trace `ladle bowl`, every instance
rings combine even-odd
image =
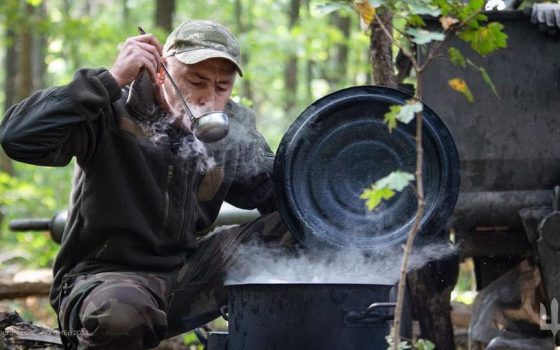
[[[224,138],[229,133],[229,119],[226,113],[215,111],[205,113],[195,118],[194,117],[193,129],[195,136],[201,141],[205,143],[210,143],[218,141]]]

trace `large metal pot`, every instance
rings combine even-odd
[[[318,349],[324,350],[335,349],[386,349],[387,345],[385,338],[389,333],[393,317],[394,291],[392,285],[338,284],[241,284],[229,286],[229,349],[265,350]],[[405,326],[410,324],[409,313],[405,311]],[[411,329],[403,327],[402,335],[409,335]]]
[[[484,67],[492,79],[499,96],[494,95],[482,78],[480,72],[455,66],[448,60],[439,60],[428,68],[422,76],[423,86],[423,98],[441,117],[448,126],[458,147],[461,167],[461,191],[455,214],[456,227],[465,231],[474,231],[481,227],[493,227],[522,231],[523,227],[517,215],[521,208],[551,206],[552,187],[560,184],[560,143],[555,142],[560,138],[560,82],[560,62],[557,58],[560,54],[559,38],[542,33],[522,11],[487,12],[489,21],[501,22],[508,37],[507,47],[484,57],[477,54],[468,45],[457,38],[453,38],[443,44],[441,51],[445,53],[451,46],[461,50],[464,56],[476,64]],[[470,104],[463,96],[449,88],[448,81],[454,78],[461,78],[467,81],[476,101]],[[441,25],[436,18],[426,22],[433,29],[441,29]],[[420,62],[424,60],[426,50],[418,50]]]

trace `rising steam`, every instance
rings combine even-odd
[[[402,258],[402,249],[396,248],[373,253],[348,250],[330,251],[307,250],[301,249],[294,251],[281,248],[272,248],[255,243],[250,243],[241,246],[236,254],[236,261],[227,272],[226,284],[293,283],[331,283],[354,284],[396,284],[399,278]],[[441,243],[434,243],[416,249],[410,256],[409,265],[410,270],[419,268],[434,260],[446,258],[455,253],[456,249],[447,244]]]

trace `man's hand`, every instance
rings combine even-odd
[[[531,22],[538,25],[540,30],[547,33],[551,35],[555,35],[559,32],[560,28],[560,4],[552,3],[545,3],[541,4],[534,4],[532,8],[531,17]]]
[[[153,83],[158,82],[158,77],[157,73],[161,66],[161,59],[162,47],[156,37],[151,34],[146,34],[129,38],[125,41],[115,62],[110,70],[111,73],[121,88],[129,84],[136,79],[143,68],[147,71]]]

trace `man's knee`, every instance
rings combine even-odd
[[[144,288],[134,285],[116,283],[108,285],[102,285],[93,290],[85,299],[80,310],[80,318],[83,328],[80,341],[84,343],[110,344],[123,346],[137,344],[143,347],[156,346],[166,333],[167,329],[167,317],[163,307],[157,303],[154,297]]]
[[[276,211],[262,216],[247,225],[244,229],[250,231],[250,241],[257,241],[263,243],[268,243],[286,245],[293,245],[293,242],[287,228],[285,226],[279,213]]]

